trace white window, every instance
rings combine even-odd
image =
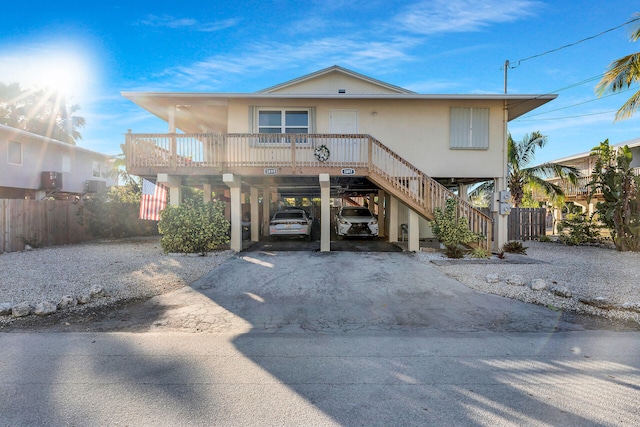
[[[488,149],[489,145],[489,108],[466,108],[452,107],[450,110],[450,149]]]
[[[93,161],[93,177],[101,178],[101,166],[99,162],[95,161]]]
[[[12,141],[8,141],[8,155],[7,159],[9,164],[19,165],[23,165],[23,153],[22,144],[18,142]]]
[[[309,109],[262,109],[258,111],[258,133],[278,133],[285,134],[289,133],[304,134],[309,134]]]
[[[63,172],[70,173],[71,171],[71,159],[69,155],[70,154],[62,154],[62,160],[61,171]]]

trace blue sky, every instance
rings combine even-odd
[[[607,137],[613,144],[640,137],[640,112],[630,119],[614,123],[614,113],[633,92],[597,99],[593,89],[609,63],[626,54],[640,50],[640,43],[629,42],[630,24],[559,51],[535,56],[605,32],[633,18],[640,8],[627,0],[587,1],[565,0],[439,0],[423,1],[361,0],[287,1],[152,1],[140,0],[96,2],[89,8],[81,1],[28,1],[3,3],[0,31],[0,82],[20,82],[23,89],[32,85],[57,84],[63,87],[82,108],[79,114],[88,120],[79,146],[116,155],[128,128],[136,132],[166,132],[167,126],[119,95],[123,91],[253,92],[335,64],[420,93],[502,93],[504,89],[504,62],[508,59],[513,67],[508,70],[508,92],[515,94],[559,93],[558,99],[509,124],[514,139],[521,139],[525,133],[538,130],[549,137],[548,145],[536,155],[537,163],[589,150]]]

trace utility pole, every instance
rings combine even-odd
[[[504,69],[504,93],[507,94],[507,74],[509,66],[509,60],[505,60]]]

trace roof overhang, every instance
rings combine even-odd
[[[535,95],[483,94],[462,95],[457,94],[336,94],[311,95],[307,94],[239,93],[200,93],[178,92],[169,93],[163,92],[121,92],[123,96],[154,115],[165,121],[169,121],[169,111],[175,111],[175,125],[185,132],[202,132],[215,131],[226,134],[227,118],[227,107],[230,100],[237,99],[255,100],[274,99],[330,99],[341,100],[346,99],[379,100],[406,100],[425,101],[440,100],[501,101],[506,103],[509,122],[539,107],[556,98],[556,94]]]

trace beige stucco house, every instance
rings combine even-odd
[[[12,199],[23,198],[40,200],[48,197],[63,199],[73,196],[102,191],[116,182],[111,175],[113,156],[93,151],[0,124],[0,198]]]
[[[408,248],[415,251],[427,220],[433,219],[433,208],[444,206],[445,199],[460,196],[460,213],[469,219],[471,228],[489,237],[482,246],[497,248],[506,242],[506,216],[496,212],[492,219],[474,209],[465,199],[467,184],[494,179],[498,190],[506,190],[506,147],[508,122],[554,99],[556,95],[516,95],[498,94],[444,95],[420,94],[335,66],[253,93],[179,93],[123,92],[123,96],[168,123],[168,132],[160,134],[128,134],[126,144],[127,166],[129,172],[169,185],[172,203],[179,203],[181,185],[204,188],[206,199],[214,189],[230,189],[232,234],[231,247],[241,251],[241,202],[245,193],[251,201],[251,223],[258,223],[259,199],[268,200],[278,194],[316,194],[321,196],[321,250],[330,251],[329,216],[330,199],[344,194],[375,194],[385,208],[379,210],[389,241],[397,241],[401,224],[408,224]],[[252,227],[252,240],[259,240],[258,227]]]

